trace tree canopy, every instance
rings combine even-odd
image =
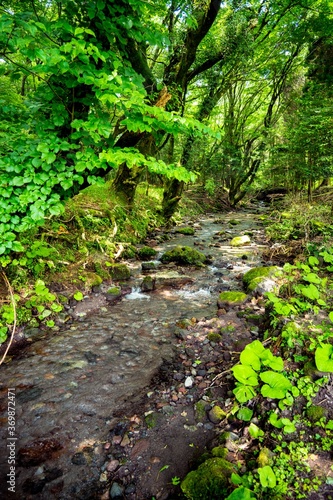
[[[226,189],[232,205],[239,203],[260,176],[260,171],[275,172],[287,165],[292,185],[330,178],[332,166],[332,35],[330,29],[332,6],[327,0],[242,1],[190,0],[185,1],[97,0],[86,2],[71,0],[0,1],[0,254],[22,250],[17,234],[42,223],[46,217],[60,214],[65,200],[90,184],[101,182],[110,171],[113,176],[113,188],[130,205],[144,173],[148,171],[152,182],[157,178],[163,180],[164,192],[163,209],[166,217],[170,217],[176,208],[185,183],[201,180]]]

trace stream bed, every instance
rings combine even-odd
[[[120,472],[122,464],[111,451],[113,446],[130,447],[133,459],[141,460],[141,482],[149,483],[143,472],[153,467],[155,454],[151,450],[149,464],[144,464],[144,453],[149,445],[135,445],[135,424],[142,418],[134,412],[154,391],[153,382],[158,373],[161,381],[161,365],[165,369],[175,358],[175,331],[183,323],[196,325],[197,338],[200,326],[217,316],[217,296],[220,291],[242,289],[241,277],[247,270],[260,264],[262,251],[265,247],[265,238],[260,216],[265,209],[263,205],[248,211],[205,215],[187,223],[195,229],[194,236],[185,236],[173,230],[166,241],[157,243],[155,248],[160,254],[177,245],[187,245],[202,251],[209,257],[211,264],[199,269],[162,265],[157,259],[156,270],[148,273],[156,279],[156,290],[142,293],[140,286],[144,277],[140,261],[125,262],[131,269],[130,292],[117,303],[109,305],[98,292],[82,301],[77,310],[77,320],[55,333],[34,342],[8,363],[1,366],[0,401],[2,412],[0,436],[1,498],[21,499],[56,499],[123,498],[131,500],[150,500],[152,494],[161,499],[168,498],[168,490],[157,484],[164,478],[150,476],[150,481],[156,485],[156,492],[143,492],[144,488],[134,484],[135,472],[129,468]],[[232,237],[250,233],[251,243],[244,247],[234,248],[229,245]],[[133,474],[126,491],[119,481],[109,489],[110,477],[116,469],[118,478]],[[169,429],[166,434],[182,454],[181,435]],[[125,433],[119,422],[125,414],[132,417],[132,433]],[[188,381],[183,392],[186,405],[193,400],[195,390]],[[8,427],[8,407],[15,418],[14,435],[10,435]],[[168,392],[180,414],[183,410],[179,393],[174,396]],[[189,375],[200,382],[204,377],[189,365]],[[212,425],[202,429],[207,439],[212,431]],[[161,456],[156,462],[158,471],[163,465]],[[15,471],[15,489],[10,490]],[[165,404],[159,404],[156,409],[163,410]],[[181,466],[175,462],[176,471]],[[108,487],[103,489],[103,481]]]

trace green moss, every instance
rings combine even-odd
[[[217,301],[219,309],[229,306],[240,304],[244,302],[247,298],[247,296],[245,293],[236,291],[227,291],[219,294],[218,301]]]
[[[148,246],[145,246],[137,250],[137,254],[139,259],[144,260],[146,260],[156,256],[157,255],[157,251],[154,249]]]
[[[250,270],[245,273],[243,277],[243,282],[245,289],[249,292],[253,291],[263,279],[267,278],[273,275],[277,268],[276,266],[270,266],[266,267],[257,267]]]
[[[323,407],[314,405],[313,405],[308,408],[307,409],[306,413],[309,420],[314,423],[314,422],[318,422],[324,415],[324,411]]]
[[[227,496],[229,488],[229,479],[232,473],[236,471],[235,467],[229,462],[223,458],[215,457],[207,460],[199,466],[197,470],[190,472],[181,483],[181,488],[187,499],[192,500],[219,500]]]
[[[102,278],[102,280],[106,280],[111,277],[110,276],[108,272],[102,265],[100,262],[94,262],[94,269],[96,274]]]
[[[109,268],[110,270],[110,274],[113,280],[126,280],[130,278],[130,271],[128,267],[124,264],[111,264]]]
[[[263,467],[272,464],[273,452],[266,447],[265,447],[263,448],[262,448],[259,454],[257,461],[259,467]]]
[[[212,342],[218,343],[219,342],[222,340],[222,336],[218,333],[214,332],[209,332],[207,335],[207,339]]]
[[[207,403],[205,401],[199,400],[199,401],[195,403],[195,416],[197,421],[200,422],[204,422],[206,419],[206,412],[205,408]]]
[[[240,224],[240,221],[235,219],[231,219],[229,222],[229,224],[233,226],[236,225]]]
[[[116,295],[116,296],[120,295],[121,291],[121,289],[122,288],[114,286],[116,287],[112,287],[108,289],[107,293],[112,295]]]
[[[164,253],[161,258],[162,263],[174,262],[180,265],[194,265],[198,267],[202,267],[206,260],[206,256],[202,253],[190,247],[186,246],[178,246],[173,249]]]
[[[230,245],[234,247],[237,247],[250,244],[251,241],[249,236],[247,235],[243,235],[245,236],[239,236],[235,237],[231,240]]]
[[[195,234],[195,230],[191,227],[180,227],[175,229],[176,233],[178,233],[186,235],[193,235]]]
[[[86,273],[85,278],[86,278],[85,282],[88,288],[90,288],[94,286],[98,286],[101,285],[103,281],[102,277],[95,273]]]
[[[218,447],[214,447],[211,452],[214,457],[225,458],[227,458],[226,457],[228,453],[228,449],[222,446],[216,446]]]
[[[216,423],[220,422],[225,419],[227,415],[225,411],[220,408],[220,406],[216,405],[210,410],[209,414],[210,420],[215,423]]]

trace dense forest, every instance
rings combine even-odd
[[[319,390],[332,391],[333,353],[332,340],[333,200],[333,5],[331,0],[90,0],[0,0],[0,335],[1,363],[10,362],[10,346],[23,340],[25,328],[55,334],[64,326],[58,318],[106,282],[121,294],[119,283],[128,278],[122,259],[150,260],[157,254],[149,240],[201,214],[215,212],[232,227],[238,225],[237,214],[261,200],[272,204],[260,218],[271,248],[265,256],[264,274],[275,265],[286,266],[277,275],[281,291],[254,292],[260,275],[252,288],[244,281],[247,299],[253,291],[251,307],[265,308],[265,334],[244,348],[236,365],[225,370],[234,377],[228,388],[236,404],[216,421],[249,425],[253,467],[242,475],[240,467],[221,482],[220,470],[212,483],[174,476],[171,480],[180,497],[192,500],[222,498],[233,500],[265,499],[332,498],[332,466],[324,480],[304,467],[294,474],[297,463],[302,462],[300,443],[308,430],[317,426],[306,453],[331,453],[333,429],[332,411],[312,402]],[[202,255],[185,263],[201,268],[207,262]],[[306,420],[296,401],[300,395],[305,398]],[[210,461],[222,460],[224,469],[229,467],[218,450]],[[277,444],[273,459],[268,449],[273,437]],[[213,349],[222,339],[210,331]],[[301,430],[294,442],[290,437],[298,425]],[[193,228],[185,228],[183,234],[194,234]],[[311,362],[311,376],[303,367]],[[323,496],[307,496],[320,489]],[[268,421],[261,409],[266,405]]]
[[[112,177],[112,191],[129,205],[134,204],[137,187],[142,182],[163,187],[162,213],[166,217],[172,217],[186,184],[200,181],[210,193],[219,188],[231,206],[236,206],[253,187],[282,186],[294,191],[307,188],[310,198],[314,187],[329,181],[332,162],[332,118],[331,105],[332,61],[331,4],[325,1],[241,2],[178,2],[106,1],[100,0],[95,2],[55,1],[1,2],[1,245],[0,254],[22,250],[18,234],[62,212],[63,202],[90,184],[103,182],[107,175]]]

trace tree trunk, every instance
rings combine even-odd
[[[163,216],[168,220],[171,218],[175,211],[181,198],[185,183],[176,179],[173,179],[168,181],[165,185],[163,198],[162,207]]]

